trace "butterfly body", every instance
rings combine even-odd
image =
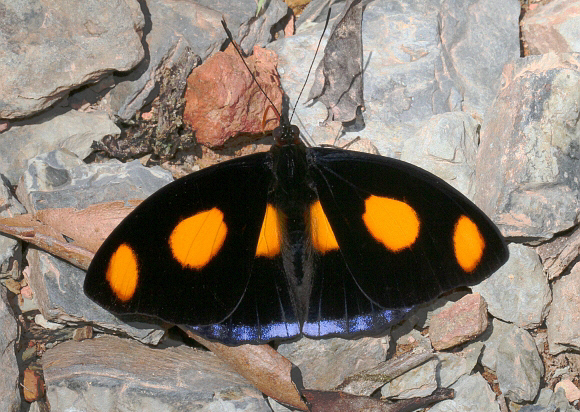
[[[480,210],[456,190],[430,173],[404,162],[379,156],[331,148],[307,148],[299,140],[297,127],[285,123],[274,133],[277,142],[270,151],[234,159],[189,175],[166,186],[139,205],[113,232],[97,253],[89,269],[85,283],[85,294],[114,313],[144,314],[185,326],[208,338],[231,344],[265,342],[277,338],[341,336],[348,337],[376,333],[401,320],[413,306],[435,298],[443,292],[459,286],[475,284],[491,274],[508,259],[507,247],[497,228]]]

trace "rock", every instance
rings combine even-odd
[[[2,93],[0,100],[0,118],[14,119],[29,116],[48,107],[66,96],[68,92],[84,84],[94,82],[114,71],[126,71],[134,67],[144,56],[141,39],[144,20],[138,2],[133,0],[119,1],[114,0],[78,3],[72,0],[50,2],[32,1],[21,3],[2,1],[3,17],[0,23],[0,47],[4,52],[0,58],[0,89]]]
[[[554,389],[557,392],[561,388],[565,393],[566,399],[570,402],[575,402],[580,400],[580,390],[570,379],[564,379],[557,383]]]
[[[476,174],[485,177],[477,188],[475,201],[501,229],[503,235],[532,240],[546,240],[576,224],[580,211],[580,182],[577,178],[580,168],[580,161],[577,156],[580,125],[577,121],[580,96],[580,63],[577,54],[557,55],[550,54],[541,56],[532,56],[514,61],[505,67],[502,87],[484,120],[481,133],[481,144],[477,159]]]
[[[522,328],[516,328],[508,332],[497,348],[497,354],[496,373],[501,392],[508,398],[514,402],[520,403],[533,401],[536,397],[540,388],[540,384],[544,371],[544,366],[541,359],[534,341],[530,334]]]
[[[417,367],[390,381],[381,388],[381,396],[389,398],[400,399],[407,399],[415,397],[422,397],[430,395],[437,389],[436,371],[438,364],[438,359],[432,359]]]
[[[6,175],[12,184],[16,184],[24,171],[28,160],[38,155],[58,149],[65,149],[83,159],[92,152],[91,146],[94,141],[99,141],[106,135],[118,136],[121,131],[110,119],[105,112],[80,112],[73,109],[50,118],[45,118],[41,116],[35,117],[33,121],[15,122],[10,130],[2,134],[0,138],[0,172]]]
[[[20,241],[12,237],[0,236],[0,278],[18,279],[20,276],[20,271],[22,267],[22,245]],[[0,206],[0,217],[13,217],[21,214],[26,213],[26,209],[13,195],[6,177],[0,174]]]
[[[520,244],[509,244],[510,257],[507,263],[487,279],[472,287],[473,292],[480,293],[487,303],[488,311],[491,315],[504,321],[513,323],[522,328],[530,329],[540,326],[546,317],[552,299],[551,290],[545,275],[539,257],[533,249]]]
[[[552,52],[558,53],[575,52],[580,52],[580,33],[578,28],[580,25],[580,1],[576,0],[556,0],[546,4],[542,4],[536,9],[525,14],[522,20],[522,37],[528,48],[530,54],[534,55]]]
[[[437,370],[438,380],[440,387],[448,387],[452,385],[464,375],[470,375],[477,363],[480,356],[481,356],[484,346],[483,342],[475,342],[459,352],[450,353],[444,352],[437,353],[436,355],[439,360],[439,364]]]
[[[497,371],[497,359],[498,355],[497,353],[499,345],[505,340],[510,333],[517,328],[515,325],[504,322],[498,319],[492,319],[491,325],[485,333],[478,340],[484,344],[483,354],[479,361],[482,365],[494,371]],[[479,342],[468,345],[469,348],[470,346]]]
[[[443,179],[469,198],[473,198],[475,191],[475,165],[477,150],[479,125],[469,114],[462,112],[449,112],[433,116],[424,123],[415,136],[405,140],[401,154],[401,159],[416,165],[434,174]]]
[[[370,139],[382,155],[398,157],[406,139],[414,136],[419,128],[433,115],[461,109],[482,119],[485,108],[491,103],[497,89],[502,67],[508,61],[519,56],[518,24],[519,4],[515,1],[497,1],[482,3],[474,1],[453,4],[453,8],[436,1],[417,2],[402,0],[396,1],[373,1],[365,8],[363,16],[363,61],[364,73],[365,129],[355,128],[347,131],[346,142],[356,136]],[[308,23],[298,28],[296,35],[276,41],[268,47],[276,51],[280,59],[279,68],[282,85],[289,97],[290,107],[294,105],[303,84],[324,24]],[[318,123],[327,117],[326,109],[323,104],[304,105],[298,102],[295,116],[302,131],[307,136],[313,136]],[[312,75],[305,89],[307,94],[314,80]],[[319,52],[314,67],[323,56]],[[498,13],[506,17],[497,20]]]
[[[33,402],[42,398],[45,394],[45,388],[44,381],[41,375],[36,371],[29,369],[25,369],[23,375],[23,391],[24,399],[28,402]]]
[[[500,408],[496,400],[496,396],[489,386],[488,382],[478,373],[462,376],[456,383],[451,386],[455,391],[455,399],[445,400],[434,405],[428,410],[431,412],[454,412],[458,411],[467,412],[500,412]]]
[[[190,125],[195,132],[197,142],[209,147],[220,147],[230,138],[240,133],[258,134],[273,130],[279,123],[266,94],[276,107],[276,110],[281,111],[283,94],[276,71],[277,58],[271,50],[255,48],[254,55],[246,59],[246,63],[256,76],[257,84],[234,48],[230,46],[226,52],[216,53],[200,66],[193,70],[187,81],[188,85],[185,95],[186,103],[184,115],[184,122]],[[260,87],[265,91],[266,96],[260,91]]]
[[[373,338],[369,337],[353,340],[349,340],[338,338],[316,340],[303,337],[298,341],[290,343],[283,343],[278,346],[278,352],[284,356],[300,369],[305,387],[309,389],[330,390],[335,388],[348,376],[373,367],[385,360],[389,344],[384,338]]]
[[[552,285],[553,301],[546,322],[548,330],[548,340],[550,353],[554,355],[567,350],[573,349],[580,350],[580,314],[577,309],[580,304],[580,263],[575,263],[569,273],[555,280]]]
[[[580,230],[576,229],[570,233],[565,233],[557,237],[550,241],[538,246],[536,250],[542,261],[543,267],[550,281],[559,276],[575,261],[579,254],[580,250]]]
[[[0,369],[3,373],[0,373],[0,410],[8,412],[20,412],[21,400],[19,382],[19,370],[15,350],[15,344],[19,335],[17,323],[8,302],[6,287],[0,284],[0,349]]]
[[[447,349],[470,340],[480,335],[488,326],[486,304],[479,294],[477,294],[467,295],[447,309],[442,310],[438,314],[433,316],[430,321],[429,334],[433,347],[437,350]]]
[[[137,409],[144,412],[201,410],[226,411],[261,411],[266,412],[270,410],[262,394],[212,353],[191,348],[184,345],[165,349],[153,349],[133,341],[110,336],[85,340],[81,342],[70,341],[60,344],[49,350],[43,355],[42,362],[47,389],[47,397],[53,411],[78,410],[97,410],[103,412]]]

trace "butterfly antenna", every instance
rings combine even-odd
[[[300,92],[295,104],[291,115],[289,121],[291,122],[292,119],[294,115],[296,107],[305,88],[315,60],[317,54],[329,22],[331,13],[331,8],[329,8],[326,19],[325,25],[321,36],[318,43],[313,60],[312,61],[305,81]]]
[[[222,18],[221,22],[224,29],[230,41],[233,45],[240,57],[242,61],[251,75],[254,81],[260,90],[264,95],[270,103],[278,118],[281,119],[281,116],[275,105],[263,89],[260,84],[257,80],[254,74],[247,64],[243,55],[238,45],[234,39],[229,29],[228,28],[224,18]]]

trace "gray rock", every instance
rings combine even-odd
[[[78,2],[71,0],[45,2],[41,1],[15,2],[7,0],[2,2],[2,18],[0,22],[0,49],[4,51],[0,58],[0,118],[18,118],[28,116],[46,108],[66,96],[69,91],[87,83],[95,82],[112,71],[126,71],[134,67],[144,56],[141,39],[144,20],[137,1],[131,0],[122,1],[116,0]]]
[[[533,338],[528,332],[520,328],[516,328],[508,332],[497,348],[497,354],[496,373],[498,380],[500,389],[504,396],[517,403],[533,401],[536,397],[540,388],[541,379],[544,373],[544,367]]]
[[[400,0],[395,2],[381,1],[370,2],[363,14],[363,39],[365,119],[365,130],[355,129],[348,135],[371,139],[382,155],[398,157],[406,139],[410,138],[433,115],[457,110],[466,109],[480,117],[494,95],[504,62],[519,56],[518,31],[519,4],[515,1],[486,3],[474,1],[453,4],[454,11],[447,10],[452,4],[441,5],[438,1],[417,2]],[[274,42],[271,46],[280,56],[279,70],[283,87],[293,105],[302,86],[322,29],[322,25],[302,25],[296,35]],[[326,118],[326,110],[322,104],[305,106],[299,103],[296,111],[295,122],[307,136],[316,135],[316,124]],[[450,23],[442,26],[440,19],[448,13]],[[483,50],[488,58],[482,59],[479,54]],[[469,58],[470,53],[478,53],[477,57]],[[313,79],[305,86],[308,92]],[[468,63],[459,62],[464,57]],[[500,13],[507,17],[497,18]],[[320,52],[314,67],[321,57]],[[476,15],[470,10],[478,10]]]
[[[494,371],[498,370],[497,369],[498,348],[511,332],[517,328],[515,325],[504,322],[498,319],[492,319],[491,326],[485,334],[480,337],[479,341],[485,344],[482,357],[481,355],[480,363],[484,366]]]
[[[552,285],[553,301],[546,322],[548,330],[548,340],[550,353],[555,355],[566,350],[574,349],[576,350],[580,349],[580,313],[577,311],[580,304],[580,263],[576,263],[572,268],[569,273],[555,280]]]
[[[269,2],[264,12],[255,18],[256,3],[252,0],[232,2],[204,1],[191,2],[181,1],[152,0],[145,3],[147,20],[145,41],[147,48],[148,58],[142,61],[129,75],[115,75],[116,86],[106,96],[108,106],[115,115],[124,120],[130,119],[138,110],[155,96],[154,91],[157,86],[157,81],[163,69],[179,61],[183,54],[191,51],[203,61],[221,48],[227,38],[220,21],[224,17],[230,29],[244,50],[249,53],[255,45],[265,46],[272,38],[271,28],[287,14],[287,6],[280,0],[274,0]]]
[[[580,161],[578,157],[578,139],[580,135],[580,124],[578,120],[580,93],[580,63],[577,54],[558,55],[551,54],[542,56],[532,56],[517,60],[506,67],[504,85],[486,116],[482,127],[481,138],[482,143],[478,156],[476,170],[477,175],[485,176],[485,180],[480,180],[475,198],[476,203],[499,225],[504,235],[527,239],[549,239],[556,233],[568,229],[577,223],[580,210],[580,181],[576,178],[580,173]]]
[[[416,135],[406,140],[401,153],[401,159],[416,165],[442,178],[469,198],[473,198],[475,191],[475,168],[478,140],[478,134],[479,124],[469,114],[462,112],[449,112],[432,116],[418,131]]]
[[[295,342],[280,344],[277,351],[301,369],[304,386],[309,389],[330,390],[336,387],[348,376],[373,367],[385,360],[389,346],[387,340],[383,338],[373,338],[369,337],[353,340],[349,340],[338,338],[315,340],[304,337]]]
[[[46,116],[38,116],[28,121],[14,122],[11,128],[0,135],[0,173],[5,174],[12,184],[16,184],[26,166],[28,160],[38,155],[58,149],[64,149],[73,153],[82,159],[86,157],[92,152],[91,145],[94,141],[99,141],[106,135],[118,136],[121,130],[112,122],[107,114],[103,112],[81,112],[73,110],[62,113],[62,109],[49,112]]]
[[[439,360],[439,364],[437,368],[438,382],[441,387],[448,387],[452,385],[460,378],[465,375],[470,375],[477,363],[479,358],[482,353],[484,346],[483,342],[475,342],[462,350],[462,351],[450,353],[444,352],[438,352],[436,356]]]
[[[485,379],[478,373],[472,375],[462,376],[456,383],[451,386],[455,391],[455,398],[437,403],[430,408],[430,412],[500,412],[500,408],[496,400],[496,396]]]
[[[535,250],[526,246],[513,243],[509,245],[510,257],[507,263],[487,279],[472,287],[473,291],[481,294],[487,303],[489,313],[495,317],[523,328],[530,329],[540,326],[543,322],[548,312],[549,306],[552,299],[550,286],[542,268],[542,264]]]
[[[62,151],[53,151],[36,157],[28,162],[28,166],[19,183],[17,194],[27,209],[31,213],[44,209],[58,207],[73,207],[77,209],[83,209],[92,204],[106,202],[123,200],[126,205],[130,205],[129,199],[144,199],[166,184],[173,180],[171,174],[160,167],[145,168],[137,160],[124,164],[115,160],[100,164],[84,164],[81,159]]]
[[[538,8],[525,14],[522,20],[522,36],[527,45],[530,54],[544,54],[550,52],[562,53],[569,52],[580,52],[580,2],[577,0],[556,0],[546,4],[540,4]]]
[[[45,353],[42,360],[47,390],[47,398],[53,411],[89,411],[112,412],[117,411],[170,412],[201,410],[206,411],[229,411],[266,412],[270,410],[262,394],[248,382],[210,352],[182,346],[163,349],[153,349],[133,341],[110,336],[79,342],[69,341],[56,346]]]
[[[8,303],[7,290],[1,283],[0,286],[0,369],[3,373],[0,373],[0,410],[8,412],[20,412],[21,399],[19,381],[19,370],[15,350],[15,342],[17,341],[19,334],[17,323],[11,308]]]
[[[16,279],[20,278],[20,270],[22,267],[22,245],[20,241],[11,237],[0,236],[0,278],[9,277]],[[0,205],[2,205],[0,212],[0,217],[13,217],[21,214],[26,213],[26,209],[12,194],[6,178],[0,174]]]
[[[437,384],[436,373],[439,362],[437,359],[432,359],[394,379],[386,384],[381,388],[381,396],[389,398],[400,399],[407,399],[415,397],[422,397],[430,395],[437,389]]]

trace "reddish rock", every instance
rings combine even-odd
[[[87,339],[91,339],[93,336],[93,330],[92,326],[88,325],[83,327],[75,329],[73,333],[73,340],[76,341],[81,341]]]
[[[432,317],[429,329],[429,334],[433,347],[437,350],[447,349],[471,340],[483,333],[488,325],[487,310],[487,306],[483,298],[477,293],[465,296],[448,308],[443,310]]]
[[[25,369],[23,376],[23,393],[24,397],[27,402],[33,402],[43,397],[45,393],[45,388],[44,381],[42,377],[39,373],[35,371],[30,369]]]
[[[554,392],[557,392],[561,388],[565,391],[566,398],[570,403],[575,402],[580,399],[580,390],[571,380],[567,379],[563,379],[563,380],[559,382],[555,385]]]
[[[195,69],[189,77],[185,97],[187,101],[183,119],[195,130],[197,142],[210,147],[220,147],[230,138],[240,133],[257,134],[274,129],[278,124],[278,120],[267,99],[255,83],[240,57],[231,45],[226,51],[216,53],[203,64]],[[253,55],[246,59],[247,64],[255,75],[262,88],[275,105],[281,112],[283,94],[276,68],[277,58],[276,53],[256,46]]]

